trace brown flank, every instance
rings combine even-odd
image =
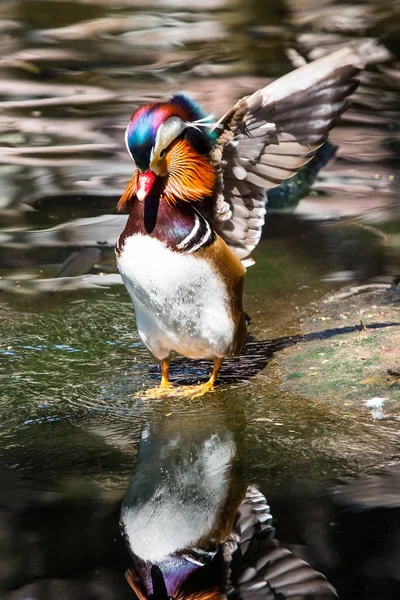
[[[234,325],[235,331],[234,341],[232,346],[226,356],[235,356],[239,355],[243,347],[247,337],[247,330],[243,308],[242,300],[244,283],[246,270],[239,259],[220,236],[216,235],[215,242],[208,246],[200,248],[193,256],[197,258],[207,260],[207,262],[213,266],[223,280],[227,288],[228,297],[230,298],[228,309]]]

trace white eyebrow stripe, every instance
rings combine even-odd
[[[154,147],[154,154],[157,158],[162,150],[166,149],[182,132],[187,126],[187,125],[180,117],[176,116],[171,116],[158,127],[155,140]]]
[[[158,127],[155,140],[154,145],[152,148],[151,155],[151,159],[154,157],[154,153],[155,149],[158,149],[158,146],[160,142],[160,139],[162,127],[164,123],[163,123]]]
[[[210,114],[202,118],[192,121],[196,124],[198,124],[205,123],[206,125],[211,124],[212,124],[212,121],[214,121],[214,117],[212,113],[210,113]]]
[[[131,158],[135,164],[136,165],[135,159],[134,158],[130,150],[128,142],[128,126],[125,130],[125,142],[127,150]]]

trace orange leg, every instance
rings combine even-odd
[[[212,373],[208,382],[203,386],[207,389],[211,389],[213,388],[218,376],[223,362],[223,358],[214,358],[214,365]]]
[[[161,379],[160,388],[164,388],[163,389],[172,387],[172,385],[169,380],[169,375],[168,377],[170,363],[170,359],[169,357],[167,358],[162,360],[161,363]]]
[[[141,391],[137,392],[136,397],[144,397],[150,399],[160,399],[167,398],[174,394],[174,390],[173,386],[170,382],[168,373],[170,364],[170,359],[169,357],[160,361],[161,373],[161,381],[159,386],[154,388],[148,389],[145,392]]]
[[[158,399],[170,397],[195,399],[202,396],[213,389],[221,367],[223,362],[223,358],[215,358],[213,370],[209,379],[206,383],[199,385],[181,386],[173,387],[169,380],[168,374],[170,363],[170,359],[168,358],[161,361],[161,382],[159,387],[146,390],[144,396],[149,399]],[[143,396],[143,392],[138,392],[137,396]]]
[[[186,388],[184,393],[192,398],[192,399],[201,397],[208,392],[214,390],[214,385],[216,381],[221,367],[223,362],[223,358],[214,358],[214,365],[212,373],[209,379],[206,383],[196,386],[189,386]]]

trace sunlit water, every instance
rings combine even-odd
[[[0,200],[0,468],[38,490],[67,496],[65,512],[86,510],[86,500],[94,498],[111,513],[93,527],[113,531],[100,540],[102,563],[122,574],[125,561],[106,547],[117,531],[117,511],[136,460],[141,429],[152,422],[185,431],[211,421],[233,433],[240,467],[234,475],[243,484],[257,482],[265,493],[280,498],[295,482],[306,481],[324,485],[398,461],[398,423],[373,421],[369,412],[283,390],[276,353],[297,341],[289,337],[303,334],[301,319],[312,314],[314,303],[346,283],[389,282],[400,272],[400,216],[398,200],[399,118],[399,6],[370,3],[336,6],[331,2],[236,2],[209,0],[199,3],[154,1],[151,10],[136,0],[63,2],[51,1],[3,2],[0,6],[1,49],[0,116],[1,185]],[[310,57],[355,37],[363,40],[372,60],[352,106],[330,139],[339,146],[336,160],[323,169],[313,187],[292,212],[269,214],[263,240],[254,254],[257,262],[248,272],[245,306],[252,319],[251,338],[243,358],[225,362],[217,391],[199,400],[146,401],[139,392],[158,383],[159,369],[138,338],[132,306],[116,272],[113,245],[126,217],[116,214],[115,205],[133,169],[124,147],[124,128],[131,113],[141,101],[163,99],[176,90],[184,90],[218,116],[238,98],[293,68],[301,55]],[[66,560],[62,551],[58,561],[10,569],[0,582],[2,589],[28,584],[37,577],[63,578],[61,563]],[[192,384],[207,377],[211,365],[176,358],[171,369],[172,380]],[[115,585],[104,575],[104,589],[129,595],[120,579]],[[45,553],[49,551],[52,525],[46,524]],[[298,197],[278,200],[276,206],[296,205]],[[65,261],[76,252],[81,252],[69,268]],[[83,568],[94,568],[96,561],[82,560]],[[37,597],[57,597],[53,590]]]

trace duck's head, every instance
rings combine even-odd
[[[132,555],[132,567],[126,572],[126,578],[139,600],[222,600],[226,598],[218,587],[221,579],[222,557],[220,553],[216,558],[214,553],[194,554],[190,555],[177,551],[175,555],[165,557],[156,564],[151,564]]]
[[[199,201],[212,194],[215,181],[215,171],[206,157],[213,143],[213,137],[209,132],[210,124],[198,105],[182,94],[177,94],[165,103],[150,103],[140,107],[133,113],[126,130],[125,138],[128,151],[136,166],[134,174],[118,205],[120,211],[136,198],[141,202],[156,188],[158,194],[171,203],[179,201]]]

